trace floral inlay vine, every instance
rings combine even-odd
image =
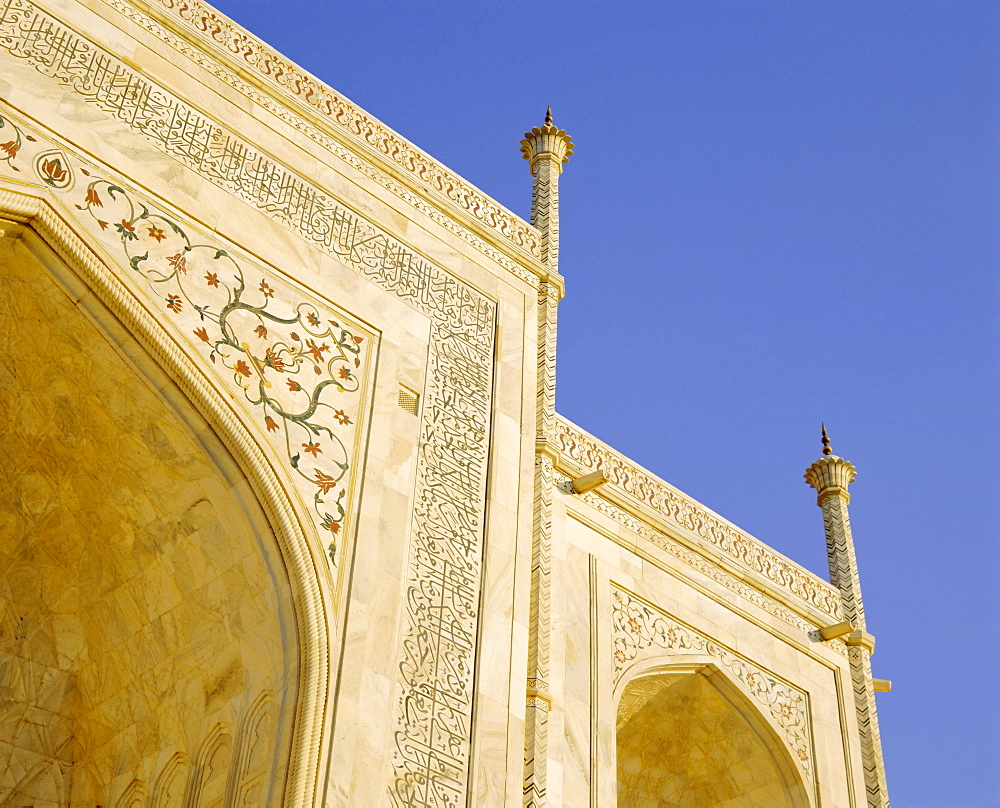
[[[248,404],[271,443],[280,443],[290,472],[310,494],[316,523],[326,536],[326,552],[333,566],[338,564],[338,540],[346,518],[354,429],[358,420],[359,396],[339,396],[360,391],[368,338],[313,303],[299,299],[294,290],[278,289],[279,282],[259,271],[253,276],[235,256],[215,243],[203,243],[175,218],[147,206],[120,184],[95,176],[81,164],[75,170],[90,180],[74,207],[87,214],[107,241],[119,244],[128,265],[151,299],[177,327],[193,336],[212,364],[227,369],[230,386]],[[35,157],[32,168],[42,181],[55,190],[69,190],[64,180],[73,173],[65,154],[53,150]],[[14,147],[3,150],[12,169],[21,143],[36,140],[0,116],[0,131],[11,130]]]
[[[658,649],[679,653],[698,653],[712,656],[743,688],[747,694],[766,709],[782,731],[788,744],[805,775],[813,778],[808,695],[723,646],[669,617],[658,609],[623,590],[612,586],[612,620],[614,681],[618,682],[628,664],[642,657],[648,657]]]
[[[187,308],[196,313],[201,325],[191,331],[208,349],[208,358],[232,371],[232,383],[242,390],[244,399],[257,408],[266,432],[283,434],[285,453],[293,473],[314,487],[313,506],[321,528],[331,533],[327,551],[332,563],[337,564],[336,539],[346,515],[343,501],[348,489],[342,484],[349,468],[350,453],[337,429],[354,423],[352,404],[336,401],[336,393],[356,392],[361,384],[355,372],[361,365],[361,346],[364,340],[308,302],[288,303],[275,299],[275,289],[265,277],[248,282],[240,263],[227,251],[211,244],[194,243],[179,223],[133,199],[124,189],[102,178],[88,184],[84,200],[77,208],[89,212],[102,231],[111,228],[118,234],[130,267],[144,279],[152,297],[159,299],[168,315],[182,315]]]

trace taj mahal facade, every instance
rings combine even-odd
[[[200,0],[0,0],[0,392],[3,401],[0,519],[0,806],[44,808],[457,807],[884,808],[889,805],[874,697],[889,684],[874,677],[848,508],[855,468],[823,442],[804,478],[817,498],[830,561],[830,582],[812,574],[555,412],[556,314],[567,287],[559,270],[559,182],[571,165],[573,140],[546,115],[510,151],[532,194],[531,221],[523,220]]]

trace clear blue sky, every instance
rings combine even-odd
[[[998,304],[1000,300],[1000,2],[663,1],[659,2],[255,2],[224,0],[221,9],[508,207],[528,217],[531,177],[516,148],[524,129],[540,123],[547,104],[578,145],[562,179],[562,270],[569,292],[560,309],[558,411],[800,563],[826,575],[821,514],[801,473],[819,454],[819,423],[825,419],[836,451],[859,467],[851,508],[869,625],[878,640],[874,675],[893,680],[895,690],[878,701],[891,797],[899,808],[1000,807],[998,532]]]

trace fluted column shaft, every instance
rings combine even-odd
[[[856,468],[843,458],[828,454],[816,461],[806,472],[805,479],[817,492],[817,503],[823,511],[831,583],[840,590],[844,616],[855,628],[846,638],[860,739],[868,806],[872,808],[889,808],[889,802],[870,661],[874,646],[874,639],[867,631],[856,556],[848,508],[850,497],[848,486],[856,477]]]
[[[532,171],[534,178],[533,187],[531,223],[541,232],[541,257],[543,262],[554,268],[558,266],[559,244],[559,215],[558,211],[559,193],[559,176],[562,170],[562,163],[553,155],[547,155],[533,162]]]
[[[548,741],[548,725],[552,699],[549,687],[550,671],[552,521],[555,445],[555,374],[557,309],[560,288],[547,281],[541,281],[537,300],[536,409],[535,417],[536,449],[534,472],[531,601],[529,618],[523,804],[527,808],[540,808],[547,804],[548,774],[551,758]],[[553,272],[557,272],[559,245],[558,183],[563,164],[572,152],[572,144],[565,132],[552,126],[550,112],[544,125],[525,134],[521,150],[529,163],[533,179],[531,222],[541,233],[541,259]]]

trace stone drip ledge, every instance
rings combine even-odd
[[[840,622],[843,618],[840,592],[827,582],[779,553],[612,449],[561,416],[557,416],[555,442],[559,455],[555,461],[556,468],[573,480],[596,470],[602,471],[608,483],[586,493],[584,497],[608,502],[641,521],[655,533],[668,535],[708,560],[733,571],[742,579],[783,602],[816,626]]]

